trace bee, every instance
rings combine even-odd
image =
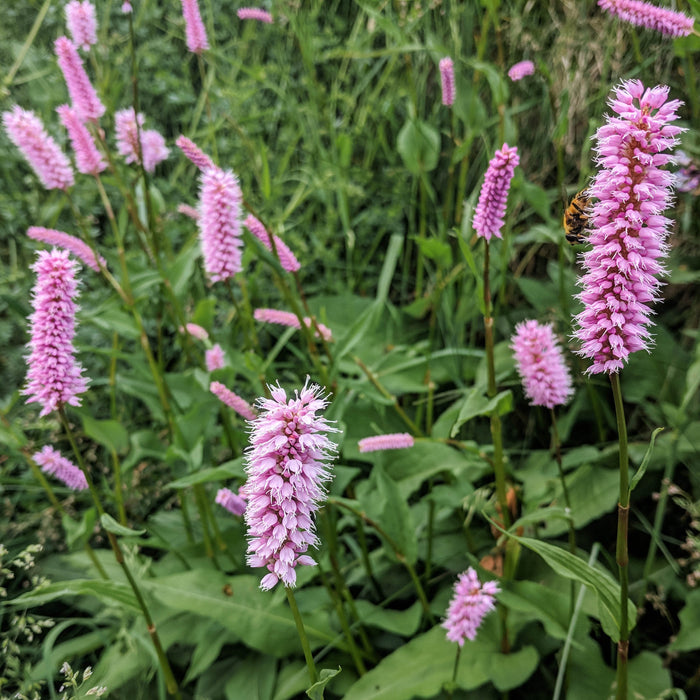
[[[583,189],[574,196],[564,214],[563,219],[563,225],[565,230],[566,240],[572,245],[585,243],[584,230],[589,218],[586,210],[589,202],[589,198]]]

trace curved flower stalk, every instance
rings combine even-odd
[[[41,417],[66,404],[75,406],[80,405],[79,395],[87,389],[87,381],[82,375],[82,368],[75,360],[72,342],[75,332],[75,313],[77,308],[74,300],[77,295],[77,282],[75,278],[76,263],[69,258],[68,252],[54,249],[50,252],[41,250],[32,268],[37,274],[37,281],[33,291],[34,312],[31,317],[31,340],[29,344],[31,351],[28,361],[27,387],[22,392],[28,396],[27,403],[38,402],[42,405]]]
[[[473,227],[476,233],[488,241],[493,236],[502,238],[501,230],[504,222],[508,194],[515,167],[519,164],[519,158],[516,147],[510,147],[505,143],[500,151],[496,152],[489,164],[481,190],[473,221]]]
[[[11,110],[3,112],[2,117],[3,125],[10,139],[20,151],[42,183],[46,189],[59,189],[66,190],[74,184],[74,174],[69,160],[52,137],[48,135],[40,118],[32,111],[23,109],[16,105]]]
[[[246,456],[246,472],[249,478],[244,487],[248,502],[245,517],[249,535],[248,562],[251,567],[266,567],[269,573],[261,580],[260,588],[270,590],[280,581],[288,588],[296,585],[296,566],[301,565],[314,566],[316,562],[305,552],[318,544],[313,517],[326,494],[325,483],[331,479],[328,463],[336,449],[325,433],[338,431],[320,413],[328,404],[318,385],[309,385],[308,379],[303,388],[289,401],[283,388],[270,386],[271,398],[258,399],[259,416],[251,423],[251,443]]]
[[[513,65],[508,71],[508,76],[513,82],[518,81],[526,77],[534,74],[535,67],[533,62],[529,60],[524,60]]]
[[[476,571],[470,567],[459,576],[454,588],[454,593],[448,608],[446,618],[442,625],[447,631],[447,639],[456,643],[462,648],[466,639],[473,641],[484,618],[489,612],[495,609],[495,595],[501,591],[496,581],[488,581],[482,584],[479,580]]]
[[[181,0],[183,16],[185,21],[186,41],[188,49],[191,52],[200,54],[209,48],[209,43],[197,0]]]
[[[89,246],[79,239],[71,235],[61,231],[33,226],[26,231],[29,238],[62,248],[70,252],[77,258],[96,272],[100,272],[100,265],[106,267],[106,261],[102,256],[96,257],[95,254]]]
[[[139,151],[143,153],[143,165],[146,172],[152,173],[157,165],[168,157],[170,151],[165,145],[165,140],[161,134],[154,130],[146,130],[142,129],[145,119],[144,115],[140,113],[136,116],[133,107],[117,111],[115,115],[115,128],[118,152],[125,157],[125,163],[140,162]],[[141,136],[141,148],[139,149],[137,134]]]
[[[258,308],[254,312],[254,318],[258,321],[291,327],[299,329],[301,327],[298,317],[293,313],[275,309]],[[327,342],[332,341],[332,331],[324,325],[320,323],[316,323],[318,329],[318,333]],[[304,317],[303,321],[308,328],[314,328],[310,317]]]
[[[65,484],[68,488],[78,491],[88,489],[88,484],[85,476],[81,469],[60,454],[61,453],[50,446],[46,446],[40,451],[35,453],[32,457],[36,463],[40,466],[42,471],[53,476]]]
[[[223,507],[235,516],[241,516],[245,513],[246,507],[246,498],[239,493],[238,495],[227,488],[220,488],[216,495],[215,502]]]
[[[364,438],[358,441],[359,452],[363,453],[385,450],[403,449],[413,447],[414,443],[414,437],[408,433],[395,433],[372,436]]]
[[[66,36],[57,38],[54,45],[59,66],[64,76],[73,107],[82,120],[96,121],[105,113],[105,107],[99,99],[84,68],[82,60],[75,45]]]
[[[442,104],[446,106],[452,106],[455,98],[455,89],[454,66],[452,59],[449,57],[445,57],[439,61],[439,67],[441,79],[442,97]]]
[[[284,242],[276,235],[274,237],[275,248],[280,264],[284,270],[291,272],[295,272],[299,270],[301,266],[296,257]],[[268,250],[272,250],[272,245],[269,234],[262,223],[254,216],[249,214],[245,219],[244,224],[265,246]]]
[[[95,10],[95,6],[88,0],[72,0],[64,7],[67,27],[74,44],[85,51],[89,50],[91,46],[97,43],[97,23]]]
[[[237,9],[237,15],[240,20],[256,20],[265,23],[273,23],[273,16],[267,11],[257,8],[245,7]]]
[[[107,167],[107,163],[97,148],[89,131],[75,110],[68,105],[60,105],[56,110],[62,123],[67,130],[75,155],[76,164],[78,171],[84,174],[96,175]]]
[[[247,420],[252,421],[256,418],[256,411],[243,399],[230,390],[223,384],[219,382],[210,382],[210,391],[225,404]]]
[[[682,129],[670,123],[678,119],[679,100],[667,101],[669,88],[663,85],[646,90],[640,81],[633,80],[616,87],[610,106],[614,113],[595,133],[597,160],[600,169],[588,191],[595,201],[589,221],[591,249],[583,255],[584,276],[578,281],[583,290],[578,296],[585,308],[576,318],[575,335],[581,343],[579,354],[593,361],[586,373],[617,373],[627,361],[630,353],[649,348],[651,340],[647,328],[651,311],[649,304],[657,299],[660,282],[656,276],[664,273],[663,260],[667,254],[667,231],[671,222],[663,213],[671,203],[674,175],[662,168],[673,159],[669,151],[677,142],[677,136]]]
[[[694,29],[694,19],[680,12],[656,6],[650,3],[637,0],[598,0],[598,5],[603,9],[634,25],[657,31],[664,35],[672,37],[688,36]]]
[[[534,319],[516,325],[516,331],[511,340],[511,347],[514,353],[518,373],[522,381],[525,393],[532,406],[544,406],[550,409],[566,403],[573,393],[572,380],[562,352],[551,325],[547,324],[540,324]]]

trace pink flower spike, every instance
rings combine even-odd
[[[528,60],[524,60],[515,64],[509,69],[508,74],[509,78],[513,81],[518,81],[525,77],[533,74],[535,69],[534,63]]]
[[[121,5],[121,10],[123,14],[129,14],[133,12],[133,9],[131,4],[132,3],[127,0]]]
[[[203,152],[193,141],[181,134],[176,140],[176,144],[187,158],[202,171],[215,167],[213,162],[210,157]]]
[[[95,6],[88,0],[71,0],[64,8],[67,26],[74,44],[86,51],[93,45],[97,43],[97,23],[95,10]]]
[[[186,204],[180,203],[177,207],[177,211],[181,214],[190,218],[196,221],[199,219],[199,213],[196,208]]]
[[[233,172],[212,168],[202,173],[201,177],[199,230],[205,270],[211,281],[215,282],[229,279],[242,270],[241,257],[241,211],[242,193],[236,176]]]
[[[634,25],[657,31],[666,36],[675,37],[688,36],[694,29],[694,19],[682,13],[660,7],[638,0],[598,0],[598,5],[603,9]]]
[[[46,189],[58,189],[67,190],[74,182],[74,174],[69,160],[52,137],[48,135],[41,120],[34,112],[23,109],[16,105],[9,111],[3,112],[2,117],[3,125],[10,139],[23,155]]]
[[[96,175],[107,167],[107,164],[98,150],[89,131],[75,110],[68,105],[60,105],[56,110],[62,123],[68,132],[74,152],[78,171],[84,174]]]
[[[663,263],[668,254],[667,238],[671,220],[662,214],[671,205],[674,174],[662,168],[673,161],[671,150],[678,142],[677,135],[684,129],[670,124],[678,118],[679,100],[667,101],[669,88],[662,85],[646,90],[640,81],[630,80],[616,87],[609,105],[613,112],[595,134],[596,159],[599,170],[587,192],[595,202],[590,215],[588,243],[592,246],[582,257],[584,273],[578,282],[582,290],[578,297],[585,307],[575,318],[575,337],[582,343],[578,354],[594,361],[585,373],[616,373],[625,365],[631,352],[650,348],[650,304],[656,300],[661,283],[656,277],[666,273]]]
[[[454,587],[454,594],[449,605],[446,618],[442,625],[447,631],[447,639],[463,646],[466,639],[473,641],[476,637],[479,628],[484,617],[495,608],[495,595],[501,591],[496,581],[488,581],[483,584],[479,581],[476,571],[470,567],[466,571],[459,575]]]
[[[189,52],[201,53],[209,48],[208,40],[205,28],[201,16],[197,0],[181,0],[183,15],[185,21],[186,41]]]
[[[61,231],[39,227],[31,227],[26,231],[29,238],[62,248],[70,252],[83,263],[98,273],[101,265],[106,268],[106,261],[102,256],[96,257],[92,249],[85,243],[76,237]]]
[[[144,168],[148,173],[154,172],[156,166],[167,158],[170,150],[166,147],[164,137],[158,132],[154,130],[146,130],[141,133],[143,150]]]
[[[57,38],[54,45],[59,66],[64,76],[73,106],[81,119],[95,122],[105,113],[105,107],[99,99],[88,77],[76,47],[66,36]]]
[[[565,363],[562,351],[550,325],[542,325],[533,319],[516,325],[516,332],[511,340],[518,373],[522,381],[525,393],[531,405],[550,408],[567,403],[573,392],[571,376]]]
[[[392,434],[387,434],[368,437],[361,439],[358,443],[359,451],[362,453],[384,450],[388,450],[401,449],[413,447],[414,443],[414,437],[407,433],[396,433]]]
[[[256,418],[256,412],[248,403],[233,392],[220,382],[211,382],[210,387],[210,391],[225,404],[247,420],[251,421]]]
[[[212,372],[225,366],[225,356],[223,350],[219,344],[216,344],[211,348],[205,351],[205,364],[208,372]]]
[[[27,403],[38,402],[42,405],[41,417],[66,404],[77,406],[81,404],[78,395],[87,390],[87,380],[82,376],[82,368],[74,359],[73,339],[75,332],[75,322],[77,287],[75,276],[76,263],[69,258],[68,252],[54,249],[50,252],[39,251],[37,260],[32,268],[37,274],[37,281],[33,291],[34,312],[30,318],[31,328],[30,354],[28,361],[27,387],[22,392],[29,397]]]
[[[69,488],[77,491],[86,490],[88,486],[87,480],[82,470],[60,454],[61,453],[50,446],[46,446],[40,451],[35,453],[32,457],[35,462],[40,466],[42,471],[55,477],[62,482]]]
[[[296,257],[284,242],[279,237],[274,236],[275,247],[280,264],[284,270],[291,272],[295,272],[299,270],[301,266]],[[244,224],[265,246],[268,250],[272,250],[272,246],[269,235],[264,226],[255,216],[249,214],[245,219]]]
[[[488,241],[493,235],[502,239],[501,229],[503,228],[508,193],[515,168],[519,163],[519,158],[516,147],[510,147],[505,143],[501,150],[496,152],[488,167],[482,187],[473,220],[473,227],[477,234]]]
[[[144,168],[148,173],[153,172],[157,164],[167,158],[169,151],[161,134],[153,130],[144,130],[143,125],[145,120],[144,115],[140,113],[136,116],[132,107],[115,112],[115,127],[118,153],[125,157],[125,163],[139,162],[139,149],[137,133],[140,133]]]
[[[207,340],[209,336],[208,332],[204,328],[197,324],[193,323],[187,323],[184,330],[189,334],[195,338],[201,341]],[[180,330],[182,331],[182,327]]]
[[[301,327],[297,316],[293,313],[280,310],[259,308],[254,310],[254,317],[256,321],[271,323],[299,329]],[[321,335],[326,342],[332,341],[332,334],[331,330],[321,323],[317,323],[319,333],[315,336]],[[304,317],[304,322],[308,328],[313,328],[312,322],[309,317]]]
[[[266,23],[272,23],[273,21],[272,15],[267,11],[257,8],[244,7],[237,10],[237,15],[240,20],[255,20]]]
[[[327,432],[338,432],[320,413],[328,404],[318,385],[309,385],[308,378],[302,390],[295,392],[295,398],[287,400],[286,392],[278,386],[269,386],[271,397],[258,399],[260,414],[251,424],[250,445],[246,454],[246,472],[249,477],[243,489],[248,500],[245,516],[249,540],[247,562],[252,567],[266,567],[269,573],[261,580],[260,588],[270,590],[281,580],[285,587],[296,586],[296,565],[315,565],[315,560],[306,554],[308,548],[318,546],[313,517],[326,495],[325,484],[332,478],[327,464],[335,453],[335,446],[327,437]]]
[[[236,516],[241,516],[245,513],[246,507],[246,499],[240,495],[233,492],[227,488],[222,488],[218,490],[215,500],[215,502],[223,507]]]
[[[449,57],[445,57],[439,61],[439,68],[441,77],[442,97],[442,104],[446,106],[452,106],[455,98],[455,89],[454,68],[452,59]]]

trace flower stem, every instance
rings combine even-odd
[[[315,684],[319,679],[308,639],[301,616],[292,591],[290,587],[284,587],[287,597],[297,628],[309,672],[311,685]]]

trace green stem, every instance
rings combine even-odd
[[[454,687],[456,684],[458,670],[461,653],[462,647],[458,645],[457,647],[452,677],[452,686]],[[451,687],[448,691],[448,698],[451,700],[453,693],[453,688]]]
[[[617,679],[616,700],[627,700],[628,694],[628,674],[627,665],[629,649],[628,590],[629,585],[628,574],[628,531],[630,494],[627,432],[620,383],[619,374],[613,373],[610,377],[614,401],[619,440],[619,467],[620,471],[619,488],[618,519],[616,550],[616,559],[618,567],[620,583],[620,638],[618,643],[617,660]]]
[[[123,498],[120,461],[116,451],[111,450],[111,456],[113,467],[115,485],[114,486],[115,497],[120,523],[126,526],[127,521]]]
[[[290,587],[285,587],[287,598],[294,618],[307,665],[309,673],[311,685],[314,685],[319,679],[308,639],[301,616],[292,591]]]

